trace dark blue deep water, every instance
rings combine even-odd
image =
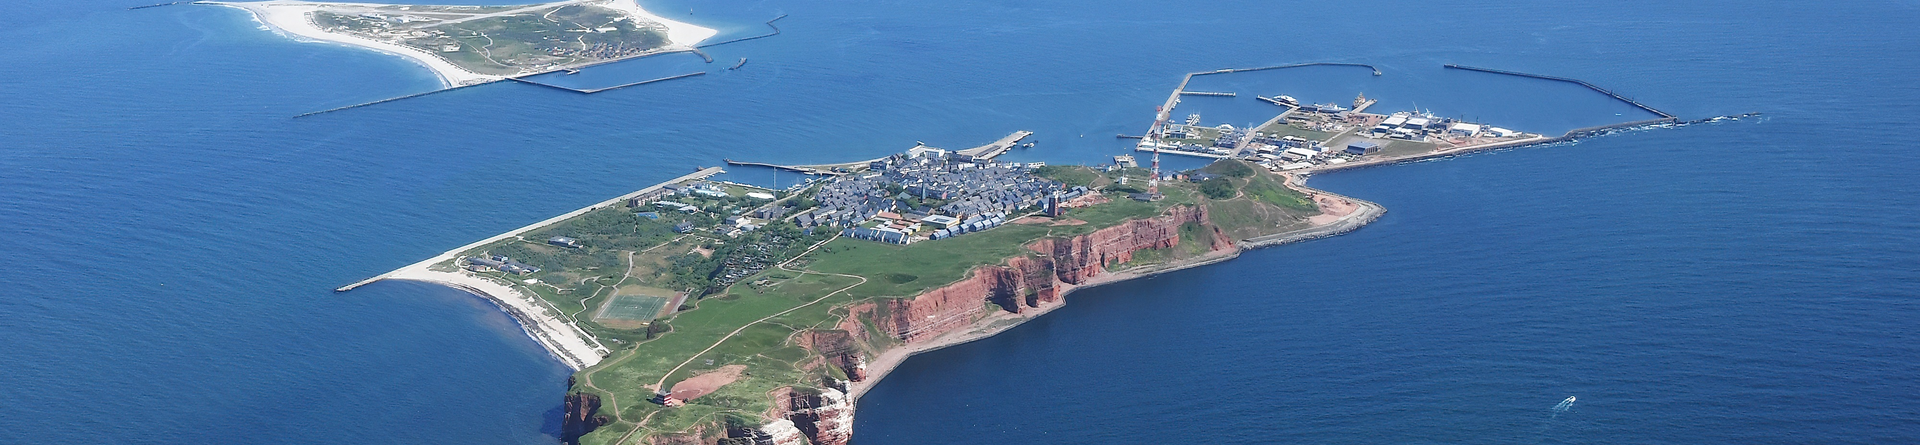
[[[1374,63],[1385,77],[1352,68],[1317,68],[1208,79],[1207,88],[1242,91],[1239,100],[1190,100],[1186,107],[1235,126],[1262,118],[1251,93],[1343,102],[1362,91],[1387,110],[1419,108],[1549,133],[1643,116],[1575,86],[1440,69],[1451,62],[1584,78],[1688,118],[1761,111],[1765,119],[1620,134],[1581,142],[1324,175],[1314,185],[1386,205],[1386,217],[1347,236],[1251,252],[1234,262],[1074,293],[1067,308],[997,337],[912,358],[860,402],[858,444],[1017,443],[1920,443],[1920,160],[1919,3],[1893,2],[1677,2],[1666,4],[1391,2],[732,2],[648,1],[649,9],[742,36],[762,32],[761,21],[788,12],[779,37],[712,49],[714,66],[672,57],[607,66],[567,81],[609,85],[705,68],[711,75],[590,96],[504,83],[304,119],[294,114],[434,89],[430,73],[388,55],[278,38],[236,10],[196,5],[125,11],[148,0],[87,0],[0,5],[0,298],[0,443],[551,443],[566,373],[492,306],[453,289],[387,282],[338,295],[331,288],[728,158],[796,163],[874,157],[915,143],[968,147],[1019,129],[1036,130],[1038,145],[1010,159],[1097,163],[1127,148],[1113,133],[1138,133],[1183,72],[1317,60]],[[736,181],[792,181],[764,171],[739,170]],[[1555,416],[1550,407],[1570,394],[1580,402]]]

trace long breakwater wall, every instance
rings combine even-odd
[[[635,86],[697,76],[706,75],[703,70],[694,72],[659,78],[595,89],[581,89],[562,86],[529,80],[522,77],[507,78],[516,82],[583,94],[592,94]]]
[[[324,110],[305,113],[294,116],[296,118],[312,116],[368,106],[431,95],[444,92],[488,84],[494,82],[487,82],[478,84],[458,86],[403,96],[396,97],[340,107]]]
[[[724,41],[698,45],[694,48],[705,48],[747,41],[775,36],[782,32],[774,23],[779,20],[786,18],[789,14],[783,14],[764,23],[773,30],[766,34],[752,36],[733,39]]]
[[[1667,119],[1676,119],[1675,116],[1626,97],[1615,92],[1578,79],[1494,69],[1474,67],[1452,64],[1445,64],[1445,68],[1507,75],[1573,83],[1583,86]]]

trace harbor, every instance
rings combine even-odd
[[[1376,76],[1383,74],[1376,68],[1365,64],[1320,63],[1193,72],[1184,77],[1157,112],[1156,120],[1143,136],[1117,135],[1121,139],[1139,139],[1134,151],[1215,159],[1241,159],[1276,172],[1309,173],[1452,155],[1467,152],[1561,142],[1627,128],[1673,124],[1679,121],[1673,115],[1586,81],[1569,78],[1448,64],[1443,68],[1573,83],[1660,117],[1656,118],[1573,129],[1557,136],[1516,131],[1486,123],[1440,116],[1418,109],[1381,114],[1366,112],[1379,101],[1357,94],[1349,106],[1330,103],[1307,103],[1288,95],[1254,96],[1257,100],[1283,109],[1260,124],[1241,129],[1225,123],[1205,124],[1200,113],[1191,113],[1183,123],[1170,122],[1169,116],[1177,109],[1182,96],[1237,97],[1229,92],[1186,91],[1194,77],[1317,65],[1348,65],[1370,68]]]

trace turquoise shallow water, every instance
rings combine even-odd
[[[753,59],[745,68],[606,94],[586,97],[521,85],[493,85],[307,119],[294,114],[433,89],[429,73],[381,54],[277,38],[232,9],[185,6],[126,11],[127,1],[84,1],[1,5],[0,165],[0,285],[0,443],[550,443],[566,373],[495,309],[458,291],[388,282],[339,295],[331,288],[728,158],[798,163],[873,157],[913,145],[972,146],[1020,129],[1036,130],[1038,147],[1007,155],[1014,160],[1097,163],[1127,147],[1113,133],[1138,133],[1182,72],[1322,60],[1374,63],[1387,75],[1317,68],[1218,79],[1245,100],[1187,104],[1224,122],[1258,119],[1248,93],[1340,102],[1361,91],[1393,110],[1415,107],[1547,133],[1634,117],[1605,98],[1562,85],[1441,70],[1452,62],[1584,78],[1688,118],[1761,111],[1765,120],[1622,134],[1583,142],[1323,175],[1313,184],[1387,205],[1387,217],[1348,236],[1253,252],[1231,263],[1077,293],[1067,308],[996,338],[911,359],[862,402],[856,429],[860,444],[960,442],[1913,442],[1920,438],[1914,296],[1920,294],[1913,149],[1920,45],[1910,1],[1837,5],[1727,2],[1628,8],[1615,5],[1150,3],[648,2],[652,10],[745,36],[783,12],[781,37],[709,50],[717,60]],[[610,66],[578,81],[616,83],[701,67],[671,58]],[[734,180],[775,182],[772,173],[739,170]],[[1549,408],[1570,394],[1582,401],[1555,418]]]

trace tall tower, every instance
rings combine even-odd
[[[1164,124],[1169,117],[1169,112],[1163,107],[1158,107],[1157,112],[1156,121],[1153,127],[1150,131],[1150,135],[1153,147],[1153,156],[1151,162],[1151,176],[1149,181],[1148,192],[1151,195],[1158,195],[1157,187],[1160,175],[1159,164],[1160,147],[1161,143]]]

